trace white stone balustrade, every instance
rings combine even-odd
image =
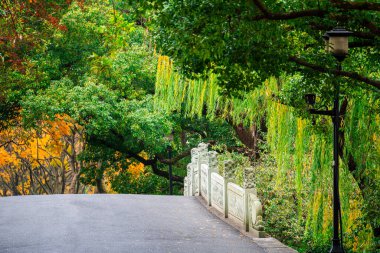
[[[257,195],[254,182],[254,172],[253,168],[245,168],[243,173],[244,177],[243,188],[233,182],[236,168],[231,160],[224,161],[224,174],[222,177],[218,172],[217,152],[213,151],[208,152],[208,144],[200,143],[197,148],[193,148],[191,152],[191,162],[187,167],[187,175],[184,181],[184,196],[200,196],[206,200],[208,204],[224,214],[226,218],[232,219],[244,226],[245,230],[253,233],[258,237],[265,237],[264,228],[262,218],[262,205]]]

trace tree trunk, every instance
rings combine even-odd
[[[233,125],[233,127],[238,138],[246,147],[252,150],[253,150],[253,157],[256,159],[260,158],[259,153],[259,142],[262,138],[261,134],[260,133],[266,132],[266,129],[265,122],[260,123],[260,128],[255,124],[248,128],[243,126],[243,124]]]
[[[74,173],[73,171],[73,177],[70,184],[70,193],[73,194],[77,194],[77,188],[78,174],[80,173]]]
[[[105,188],[104,190],[103,178],[96,178],[96,189],[95,193],[97,193],[101,194],[106,193]]]
[[[102,161],[99,161],[97,164],[97,168],[96,177],[95,182],[96,180],[96,193],[97,193],[101,194],[106,193],[105,188],[104,190],[103,173],[104,173],[101,167],[102,167]]]
[[[185,147],[187,143],[186,144],[187,141],[186,136],[186,132],[185,131],[181,131],[180,136],[182,147]]]

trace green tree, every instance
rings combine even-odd
[[[192,1],[174,1],[149,1],[145,7],[155,14],[154,29],[157,45],[162,52],[170,56],[184,74],[188,77],[196,77],[217,74],[220,93],[239,98],[246,96],[247,92],[269,82],[263,82],[273,76],[277,78],[278,91],[273,94],[275,100],[296,108],[297,113],[309,118],[303,98],[306,93],[315,93],[319,96],[316,106],[321,108],[332,107],[332,89],[334,82],[340,82],[342,87],[341,150],[345,150],[340,156],[357,182],[367,202],[379,195],[377,190],[373,191],[375,177],[370,176],[366,179],[362,178],[369,170],[363,169],[363,160],[354,148],[343,149],[344,145],[353,143],[353,138],[359,138],[343,131],[343,122],[350,113],[347,109],[359,97],[373,102],[368,111],[361,111],[368,117],[379,115],[378,96],[380,87],[379,56],[379,38],[380,4],[376,1],[356,1],[334,0],[312,1],[283,0],[221,1],[212,0]],[[336,26],[344,26],[353,33],[350,43],[349,57],[344,61],[342,71],[336,69],[336,59],[325,51],[322,35]],[[375,237],[380,237],[380,229],[378,219],[378,203],[367,209],[368,219],[374,230]],[[370,143],[372,152],[375,144],[373,140],[367,139]],[[265,125],[256,120],[254,127]],[[364,139],[360,137],[363,141],[360,145],[366,145]],[[372,157],[372,162],[378,161]],[[243,110],[241,116],[246,114]]]
[[[374,1],[358,2],[353,2],[337,0],[311,1],[307,2],[290,0],[275,1],[269,0],[235,1],[225,1],[205,0],[203,1],[157,1],[155,13],[155,31],[157,44],[164,53],[169,55],[184,72],[188,74],[196,73],[205,74],[212,70],[220,75],[220,84],[229,92],[248,89],[261,85],[263,81],[272,76],[279,76],[284,73],[291,74],[302,73],[313,81],[318,80],[318,84],[326,89],[325,85],[329,85],[327,73],[346,77],[351,80],[367,83],[367,87],[380,87],[378,64],[379,29],[378,25],[380,17],[378,13],[380,5]],[[354,32],[351,47],[350,57],[344,62],[344,71],[336,71],[334,61],[331,56],[324,53],[324,45],[321,35],[338,25],[343,26]],[[310,83],[308,89],[312,88]]]
[[[58,22],[69,6],[68,1],[61,0],[55,1],[15,1],[5,0],[0,2],[0,87],[0,129],[14,123],[11,120],[19,115],[21,99],[28,89],[38,90],[47,86],[49,82],[49,78],[56,70],[56,61],[48,56],[40,58],[45,55],[50,39],[54,31],[67,29]]]
[[[225,136],[221,142],[228,141],[235,143],[237,139],[229,138],[230,129],[228,125],[219,126],[206,120],[198,120],[192,125],[191,120],[155,110],[152,97],[155,91],[155,86],[157,59],[149,34],[141,22],[137,22],[135,16],[125,10],[126,6],[118,2],[78,4],[74,2],[62,16],[60,23],[65,29],[55,30],[37,64],[46,64],[50,71],[46,73],[47,86],[43,89],[29,90],[21,101],[23,118],[26,126],[35,127],[40,120],[52,120],[58,115],[67,114],[78,124],[82,126],[85,137],[85,149],[82,156],[85,162],[82,168],[80,180],[84,183],[98,186],[98,191],[102,191],[100,182],[108,166],[115,163],[112,152],[120,152],[124,158],[139,162],[150,168],[152,173],[168,179],[168,173],[164,165],[181,163],[190,153],[190,149],[200,141],[213,141],[219,134]],[[113,187],[123,192],[132,191],[133,185],[139,186],[139,182],[133,182],[127,173],[114,178]],[[145,191],[161,189],[148,186],[163,180],[146,176],[139,178],[146,187]],[[182,185],[186,165],[174,167],[175,174],[173,180]],[[168,145],[173,145],[175,157],[171,160],[166,159]],[[50,58],[51,65],[47,64]],[[202,129],[199,125],[207,129]]]

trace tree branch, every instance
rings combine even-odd
[[[168,171],[165,171],[158,169],[157,162],[156,158],[155,161],[156,161],[155,163],[151,165],[151,167],[153,171],[153,173],[159,176],[169,179],[169,175]],[[183,183],[184,179],[183,177],[175,175],[172,175],[172,179],[173,181]]]
[[[289,58],[289,60],[298,64],[304,66],[322,73],[332,73],[337,76],[341,76],[350,78],[351,79],[363,82],[368,84],[380,90],[380,81],[378,80],[371,79],[367,77],[361,75],[355,72],[339,71],[341,70],[334,69],[330,69],[314,64],[307,62],[294,56],[293,56]]]
[[[165,159],[161,157],[159,157],[159,162],[169,165],[170,164],[172,165],[176,163],[180,160],[190,155],[191,155],[191,149],[189,149],[179,154],[171,159]],[[206,142],[206,143],[212,146],[213,145],[215,145],[216,141],[212,140],[210,140]]]
[[[363,23],[363,25],[369,29],[372,33],[373,34],[378,35],[376,36],[380,36],[380,29],[379,27],[375,25],[376,24],[368,20],[364,20]]]
[[[190,155],[191,153],[191,149],[189,149],[181,153],[175,157],[171,159],[164,159],[160,158],[159,160],[160,162],[168,165],[172,165],[176,163],[180,160]]]
[[[263,15],[254,16],[251,20],[255,21],[267,19],[268,20],[288,20],[306,17],[321,17],[327,14],[325,11],[316,9],[310,9],[312,10],[297,11],[285,13],[268,13],[267,15],[263,14]]]
[[[331,4],[332,3],[339,8],[346,10],[357,10],[376,11],[380,11],[380,5],[379,3],[369,2],[354,2],[350,1],[334,0],[330,0]]]
[[[366,22],[362,24],[365,25],[370,31],[371,32],[353,31],[352,37],[354,37],[364,39],[368,39],[373,40],[377,34],[376,35],[376,31],[374,27],[373,26],[371,30],[368,26],[370,26],[369,25],[367,21]],[[315,30],[327,31],[331,29],[332,29],[332,27],[327,25],[322,25],[324,24],[314,22],[310,22],[310,27]]]
[[[157,163],[161,161],[159,161],[156,155],[154,159],[146,159],[138,154],[126,149],[120,147],[106,140],[100,139],[94,136],[93,135],[91,140],[107,147],[113,150],[116,150],[127,155],[129,157],[133,158],[144,165],[145,166],[151,166],[153,173],[159,176],[169,179],[169,175],[167,171],[165,171],[158,169]],[[166,160],[166,162],[164,158],[161,163],[170,164],[171,161],[173,165],[175,163],[190,154],[189,150],[187,155],[187,151],[180,155],[170,160]],[[179,182],[183,182],[184,178],[176,175],[172,175],[173,181]],[[122,136],[121,136],[115,132],[114,131],[115,136],[116,134],[121,141],[124,137]]]
[[[314,16],[317,17],[321,17],[327,14],[327,12],[319,9],[313,9],[300,11],[296,11],[285,13],[273,13],[268,10],[261,0],[252,0],[255,6],[259,9],[262,14],[263,15],[259,15],[252,18],[254,21],[266,19],[271,20],[284,20],[295,19],[305,17],[310,17]]]
[[[259,9],[262,15],[253,16],[252,21],[265,20],[287,20],[308,17],[322,17],[328,15],[329,13],[328,11],[319,9],[312,9],[299,11],[295,11],[284,13],[274,13],[270,12],[261,0],[252,0],[253,4]],[[352,2],[337,0],[330,0],[334,5],[342,10],[342,11],[353,10],[380,11],[380,3],[364,2]],[[359,32],[360,31],[354,32],[353,36],[356,37],[368,39],[372,39],[376,36],[380,36],[380,29],[371,21],[366,20],[363,24],[366,27],[371,31],[371,33]],[[343,16],[335,16],[331,19],[347,18],[345,15]]]
[[[375,45],[374,41],[356,41],[354,42],[350,42],[349,44],[349,48],[353,48],[366,47],[370,47]]]

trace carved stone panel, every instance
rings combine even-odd
[[[216,207],[218,209],[223,212],[224,201],[223,200],[223,195],[224,181],[223,177],[222,177],[216,173],[212,173],[211,176],[211,200],[212,206]]]
[[[231,215],[237,219],[241,221],[244,221],[244,190],[236,184],[230,183],[228,185],[228,207],[229,215]]]

